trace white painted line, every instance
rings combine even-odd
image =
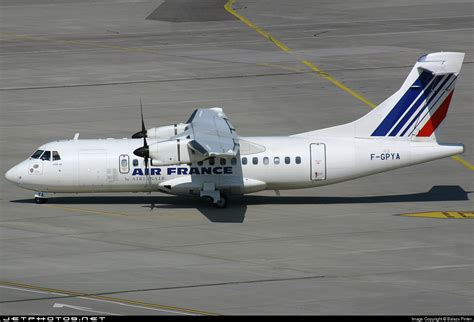
[[[196,314],[194,314],[181,312],[182,311],[177,311],[161,309],[148,307],[144,306],[128,304],[120,302],[106,300],[93,298],[83,297],[78,297],[78,298],[87,300],[103,302],[108,303],[116,304],[129,307],[133,307],[142,309],[146,309],[151,310],[164,312],[168,313],[185,315],[192,316]]]
[[[53,308],[67,308],[82,311],[88,312],[101,314],[108,315],[115,315],[117,316],[121,314],[99,311],[97,311],[90,308],[78,306],[70,305],[59,303],[54,303]]]
[[[33,290],[25,288],[20,288],[16,287],[6,286],[0,285],[0,288],[14,289],[15,290],[26,291],[35,293],[46,294],[51,294],[65,296],[65,294],[50,292],[41,291]]]
[[[137,308],[168,313],[193,316],[198,314],[187,313],[176,310],[169,310],[149,307],[145,306],[129,304],[124,303],[120,302],[120,299],[117,299],[117,301],[106,300],[94,298],[80,296],[76,296],[64,293],[49,292],[43,291],[34,290],[26,288],[22,288],[9,286],[0,285],[0,288],[12,289],[17,290],[35,293],[46,294],[52,294],[61,296],[81,299],[99,302],[103,302],[118,305]],[[118,315],[114,313],[99,312],[102,313],[107,314]],[[54,303],[57,304],[61,303]]]

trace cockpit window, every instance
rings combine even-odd
[[[54,151],[52,152],[53,154],[53,161],[61,160],[60,156],[58,152],[59,151]]]
[[[36,159],[38,159],[44,151],[45,150],[37,150],[31,157],[31,158]]]
[[[50,161],[51,157],[51,151],[45,151],[41,157],[41,160],[46,161]]]

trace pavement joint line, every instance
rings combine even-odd
[[[259,27],[233,9],[233,5],[238,0],[229,0],[224,6],[225,10],[255,31],[278,47],[279,49],[292,55],[301,63],[308,67],[317,75],[325,79],[334,85],[352,96],[371,108],[375,108],[377,105],[366,98],[361,94],[351,89],[334,78],[308,60],[302,59],[287,46],[263,29]],[[474,166],[460,156],[457,155],[450,158],[458,162],[469,170],[474,171]]]
[[[74,297],[108,301],[120,304],[127,304],[139,306],[146,308],[162,309],[168,312],[204,315],[218,315],[213,313],[190,309],[168,306],[132,300],[130,300],[105,296],[98,294],[90,294],[78,292],[61,290],[31,285],[27,284],[3,281],[0,281],[0,285],[21,288],[31,290],[42,291],[57,294],[62,294],[65,296],[60,296],[44,298],[27,299],[23,301],[34,301],[54,299],[60,299]],[[13,301],[2,301],[1,303],[19,302],[23,300],[15,300]],[[100,293],[105,295],[111,293]],[[121,292],[113,292],[117,294]]]
[[[103,292],[91,294],[85,294],[74,292],[58,290],[23,284],[13,283],[0,281],[0,284],[9,284],[2,287],[11,288],[22,290],[28,289],[34,292],[38,292],[59,295],[54,297],[27,299],[23,299],[0,301],[0,303],[10,303],[25,302],[29,301],[55,299],[75,297],[92,298],[100,297],[100,298],[108,301],[112,298],[105,297],[104,295],[110,295],[128,293],[146,292],[168,290],[196,288],[222,286],[262,283],[281,282],[299,280],[307,280],[324,278],[327,276],[321,275],[315,275],[311,276],[294,277],[284,278],[279,278],[259,280],[235,281],[216,283],[189,285],[178,286],[162,287],[143,289],[136,289],[121,291]],[[13,285],[16,284],[16,288],[9,285]],[[121,302],[124,299],[120,299]]]
[[[133,52],[155,54],[159,54],[160,56],[175,57],[177,56],[172,54],[162,52],[158,49],[147,47],[128,47],[117,45],[110,45],[87,41],[69,40],[50,38],[38,36],[11,34],[0,33],[0,37],[4,36],[11,39],[25,40],[60,43],[76,45],[107,49],[119,50],[127,52]],[[215,63],[225,63],[214,59],[208,59],[201,57],[200,58],[189,56],[178,56],[181,58],[187,58],[196,60],[201,61],[203,60],[208,61]]]
[[[280,76],[294,74],[309,73],[309,72],[298,70],[291,73],[273,73],[251,74],[235,75],[223,76],[203,77],[183,78],[167,79],[145,80],[114,82],[103,83],[75,84],[58,85],[46,86],[22,87],[12,87],[0,88],[0,91],[30,90],[39,90],[45,89],[66,88],[83,87],[104,86],[122,85],[135,84],[142,84],[151,83],[170,82],[193,81],[207,80],[224,79],[236,78],[257,77],[261,77]],[[286,69],[292,71],[288,68],[284,68],[281,64],[279,67],[281,69]],[[256,65],[265,66],[267,67],[271,65],[260,64]],[[272,67],[276,67],[279,65],[272,65]]]
[[[312,73],[312,71],[307,71],[280,64],[262,63],[256,63],[257,66],[272,67],[290,71],[290,73],[272,73],[252,74],[234,75],[224,76],[202,77],[185,78],[145,80],[108,82],[102,83],[86,83],[43,86],[19,87],[8,87],[0,88],[0,91],[34,90],[53,89],[83,87],[106,86],[121,85],[154,83],[167,82],[196,81],[204,80],[225,79],[255,77],[265,77]],[[401,65],[397,66],[386,66],[374,67],[354,68],[330,69],[330,71],[348,71],[369,70],[390,69],[407,68],[412,66],[410,65]],[[474,61],[467,61],[463,64],[472,64]]]
[[[291,71],[297,73],[309,73],[306,71],[301,69],[295,68],[289,66],[277,64],[267,63],[257,63],[256,65],[258,66],[273,67],[285,70]]]
[[[115,298],[110,298],[100,295],[107,295],[119,293],[125,293],[128,291],[121,291],[105,293],[89,294],[85,294],[76,292],[53,289],[25,284],[12,282],[0,281],[0,285],[12,287],[11,286],[26,290],[39,290],[50,293],[57,294],[64,294],[63,296],[40,298],[25,299],[4,301],[0,301],[0,303],[11,303],[57,299],[72,298],[92,298],[104,301],[109,301],[115,303],[134,303],[135,305],[145,307],[145,304],[151,307],[166,308],[169,310],[174,309],[179,310],[184,312],[205,314],[206,315],[218,315],[214,313],[193,310],[173,307],[162,306],[160,305]],[[403,270],[399,270],[375,273],[375,275],[379,276],[403,273],[404,272],[414,272],[432,270],[440,270],[464,268],[473,266],[473,264],[462,264],[460,265],[432,266],[428,267],[420,267]],[[283,281],[296,279],[296,280],[319,279],[342,279],[367,276],[367,274],[362,274],[346,274],[324,275],[311,276],[296,278],[280,279]],[[159,290],[161,289],[147,289],[143,290],[131,290],[127,292],[138,292]],[[250,283],[253,281],[242,281],[244,282],[230,283],[228,284],[241,284]],[[281,280],[275,279],[273,280],[262,280],[262,282],[277,282]],[[218,286],[222,283],[211,285],[201,285],[204,286]]]
[[[32,40],[37,41],[43,41],[63,43],[70,44],[81,45],[100,48],[111,49],[118,49],[126,51],[137,52],[154,53],[158,53],[160,50],[154,49],[155,50],[136,47],[127,47],[116,45],[110,45],[100,44],[92,42],[72,40],[53,39],[45,37],[37,36],[24,35],[10,34],[1,33],[0,36],[9,37],[9,38],[18,39]]]
[[[119,216],[130,216],[130,214],[121,213],[113,212],[102,211],[91,209],[80,208],[68,207],[56,205],[47,205],[47,207],[52,208],[54,208],[66,210],[78,212],[89,213],[104,215]]]

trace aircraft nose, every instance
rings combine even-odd
[[[5,178],[9,181],[15,183],[19,182],[18,181],[18,168],[19,167],[15,166],[13,167],[5,173]]]

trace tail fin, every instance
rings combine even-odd
[[[457,77],[460,72],[465,53],[445,52],[427,54],[419,58],[400,89],[365,116],[351,123],[317,131],[301,134],[306,135],[313,134],[335,136],[351,136],[369,138],[413,139],[415,137],[428,137],[435,140],[435,130],[446,116],[453,93]]]
[[[418,60],[399,91],[394,94],[365,117],[370,125],[377,125],[369,136],[378,137],[409,137],[413,136],[422,137],[430,137],[446,116],[453,93],[456,80],[461,68],[464,57],[463,53],[441,53],[427,54]]]

